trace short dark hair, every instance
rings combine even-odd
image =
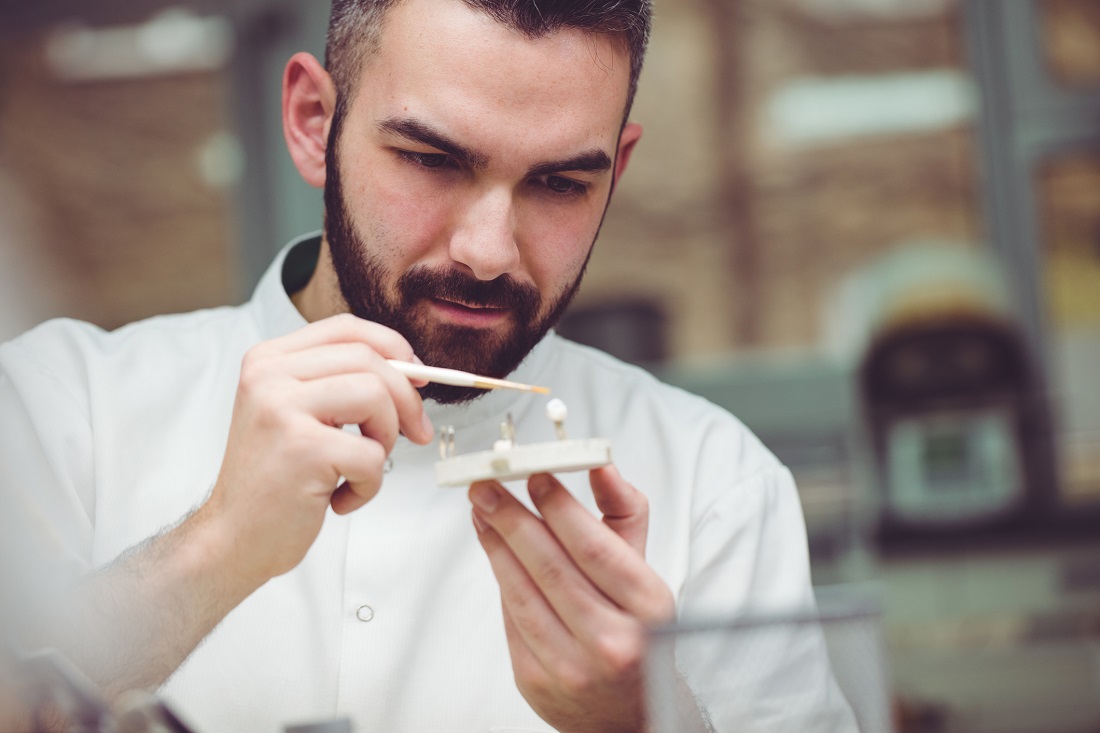
[[[589,33],[617,36],[625,43],[631,60],[630,79],[625,115],[629,114],[636,91],[650,32],[651,18],[651,0],[461,0],[473,9],[482,11],[497,21],[532,38],[539,38],[564,28],[576,29]],[[333,0],[328,30],[326,52],[326,67],[333,78],[339,96],[348,103],[363,63],[379,46],[387,12],[402,0]]]

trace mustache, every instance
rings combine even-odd
[[[411,269],[402,275],[397,284],[404,306],[409,307],[420,299],[439,299],[463,303],[475,306],[513,310],[522,315],[529,316],[536,312],[541,302],[541,295],[534,285],[518,282],[511,276],[506,274],[489,281],[482,281],[454,270],[435,270],[422,265]]]

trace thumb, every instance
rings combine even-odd
[[[614,466],[605,466],[590,471],[590,482],[597,507],[603,515],[603,522],[620,536],[643,557],[644,555],[648,530],[648,500],[645,495],[623,479]]]

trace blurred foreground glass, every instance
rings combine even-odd
[[[817,608],[786,612],[741,614],[728,617],[680,621],[652,631],[646,670],[649,713],[655,733],[697,733],[703,729],[682,724],[684,708],[695,704],[680,683],[676,661],[691,656],[696,677],[687,681],[706,701],[708,715],[723,730],[735,730],[741,733],[796,731],[802,733],[833,732],[891,733],[890,676],[883,640],[880,605],[865,588],[836,587],[818,590]],[[827,658],[829,669],[821,663]]]

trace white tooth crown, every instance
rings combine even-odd
[[[562,423],[566,420],[568,413],[568,409],[565,403],[560,398],[553,398],[546,404],[546,413],[548,417],[553,423],[558,424]]]

